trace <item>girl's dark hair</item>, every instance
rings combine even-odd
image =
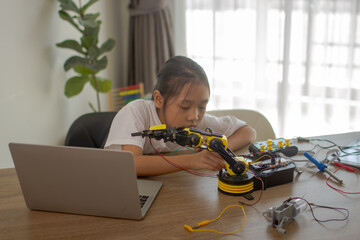
[[[164,64],[157,77],[157,82],[154,89],[159,91],[164,99],[164,105],[166,106],[167,101],[169,97],[173,96],[177,96],[181,91],[185,85],[189,84],[203,84],[208,87],[210,92],[210,88],[207,76],[203,68],[197,63],[191,59],[184,56],[176,56],[171,58]]]

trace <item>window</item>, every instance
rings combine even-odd
[[[360,20],[358,0],[254,0],[186,0],[186,37],[187,55],[203,66],[208,75],[212,91],[208,109],[250,108],[262,112],[271,122],[278,136],[288,137],[317,135],[360,130]]]

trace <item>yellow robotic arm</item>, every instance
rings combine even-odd
[[[153,138],[157,140],[163,139],[166,143],[168,141],[175,142],[182,146],[194,148],[205,148],[210,151],[213,151],[219,154],[226,162],[229,173],[236,175],[243,174],[247,169],[246,165],[244,161],[237,161],[235,155],[228,147],[228,142],[226,136],[221,134],[212,132],[211,129],[207,128],[206,131],[194,128],[166,128],[166,125],[158,125],[152,127],[148,130],[145,130],[141,132],[132,133],[132,136],[139,136]]]

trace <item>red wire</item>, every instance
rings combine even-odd
[[[341,193],[346,194],[360,194],[360,192],[349,192],[343,191],[339,189],[334,187],[335,186],[330,185],[328,181],[329,180],[331,176],[329,176],[326,180],[326,184],[331,188]],[[338,168],[338,169],[334,171],[334,174],[339,170],[344,168],[345,167],[342,167]]]
[[[347,166],[339,162],[334,162],[333,164],[339,167],[342,167],[349,171],[353,172],[358,173],[360,172],[360,170],[349,166]]]
[[[315,221],[319,222],[317,223],[322,223],[334,221],[344,221],[348,219],[349,215],[349,210],[345,208],[334,207],[319,205],[308,202],[307,200],[301,197],[295,197],[290,199],[300,199],[306,202],[310,209],[312,215]],[[329,209],[339,211],[343,211],[342,213],[346,212],[345,217],[341,219],[333,219],[335,218],[329,219],[321,220],[316,217],[313,209],[313,205],[315,207]]]
[[[259,177],[257,176],[253,173],[255,177],[256,178],[260,180],[262,184],[262,186],[259,198],[254,202],[250,204],[239,201],[239,203],[249,206],[255,205],[255,204],[259,202],[262,196],[264,189],[264,184],[263,180]],[[249,172],[251,172],[250,170]]]

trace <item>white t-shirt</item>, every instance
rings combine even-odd
[[[151,154],[155,153],[153,147],[151,146],[147,137],[143,138],[140,136],[132,137],[130,133],[140,132],[144,130],[148,130],[152,126],[158,125],[162,124],[159,119],[157,114],[155,105],[152,100],[146,100],[141,99],[130,102],[118,112],[113,121],[110,130],[105,146],[105,148],[121,150],[123,145],[135,145],[143,149],[143,154]],[[214,132],[223,134],[227,137],[231,136],[236,130],[246,125],[246,123],[233,116],[217,117],[206,113],[202,120],[195,128],[203,130],[209,128]],[[166,143],[162,140],[159,141],[152,138],[151,143],[159,152],[170,152],[174,151],[180,147],[177,143],[167,142]]]

